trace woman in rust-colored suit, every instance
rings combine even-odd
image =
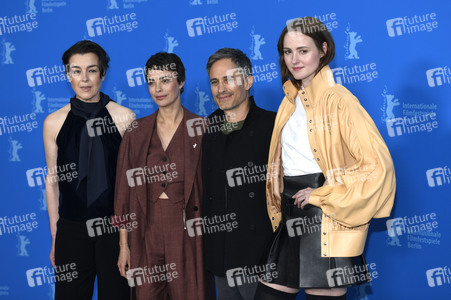
[[[147,61],[145,70],[151,96],[159,108],[155,113],[137,120],[124,136],[119,152],[115,198],[116,224],[127,229],[127,222],[129,230],[120,230],[120,250],[118,266],[122,276],[127,277],[137,299],[172,299],[176,300],[193,299],[215,299],[214,282],[204,271],[202,259],[202,246],[201,235],[196,235],[191,225],[196,218],[201,218],[201,144],[202,136],[191,125],[203,120],[183,107],[180,99],[185,79],[185,69],[179,57],[175,54],[157,53]]]

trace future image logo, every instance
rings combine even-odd
[[[138,227],[138,223],[136,220],[136,213],[132,213],[121,216],[115,215],[110,217],[96,218],[87,220],[86,223],[88,234],[91,237],[97,237],[101,236],[105,234],[110,234],[118,232],[121,229],[127,230],[129,232]]]
[[[238,23],[236,13],[229,13],[221,15],[215,15],[209,18],[208,16],[189,19],[186,22],[187,31],[189,37],[194,37],[201,36],[205,34],[212,34],[220,32],[230,32],[233,30],[238,28]]]
[[[270,281],[278,277],[277,267],[275,263],[269,263],[271,264],[260,265],[256,265],[249,267],[242,267],[226,270],[226,276],[229,287],[236,287],[240,286],[244,284],[255,283],[261,280],[266,281]]]
[[[427,70],[426,73],[427,80],[429,88],[430,87],[437,87],[446,84],[451,84],[451,71],[446,65],[445,67],[441,67]]]
[[[30,69],[26,71],[26,73],[28,84],[31,87],[40,86],[44,84],[45,82],[44,76],[44,72],[42,68],[37,68],[33,69]]]
[[[121,15],[115,15],[111,17],[106,16],[102,18],[100,17],[89,19],[86,22],[87,32],[90,37],[102,36],[104,34],[114,34],[120,32],[130,32],[138,28],[138,23],[136,13],[129,13]]]
[[[249,161],[247,166],[230,169],[226,171],[227,182],[230,187],[236,187],[241,186],[245,184],[250,184],[258,182],[266,181],[267,165],[255,165]]]
[[[38,223],[36,220],[36,213],[26,213],[28,214],[9,216],[0,217],[0,235],[14,234],[18,235],[22,232],[30,232],[38,227]]]
[[[145,282],[144,279],[144,272],[143,268],[135,268],[127,271],[127,277],[128,283],[130,287],[140,286]]]
[[[330,33],[331,32],[335,29],[337,29],[339,24],[338,25],[337,14],[334,12],[330,12],[332,13],[328,13],[320,15],[315,15],[312,17],[319,20],[324,24],[324,28],[323,26],[316,26],[312,24],[307,23],[306,25],[311,25],[306,27],[312,28],[312,30],[317,31],[323,31],[327,29]],[[303,19],[307,16],[305,16],[300,18],[288,19],[286,22],[286,26],[288,26],[288,31],[292,31],[296,27],[305,22],[311,22],[307,19]]]
[[[49,84],[68,81],[66,74],[66,70],[64,65],[55,65],[51,67],[45,66],[26,70],[26,74],[27,80],[29,87],[41,86],[45,84]]]
[[[427,180],[429,187],[434,188],[432,187],[437,187],[441,186],[445,184],[451,184],[451,171],[446,165],[445,167],[441,167],[427,170],[426,173]]]
[[[350,267],[346,266],[327,270],[326,275],[329,287],[339,287],[345,285],[352,285],[362,281],[368,281],[378,277],[378,273],[376,270],[376,263],[370,263],[372,264],[359,265],[355,265]]]
[[[238,223],[237,218],[235,213],[229,213],[231,214],[208,216],[190,219],[186,221],[187,232],[190,237],[201,236],[205,234],[212,234],[220,232],[230,232],[234,229],[238,229]]]
[[[424,245],[440,245],[441,232],[437,230],[438,226],[437,216],[436,213],[428,213],[421,215],[407,216],[390,219],[386,221],[388,239],[387,237],[387,245],[401,247],[401,237],[405,236],[404,240],[408,240],[406,246],[409,248],[418,249],[422,249]]]
[[[34,287],[41,286],[44,284],[53,284],[56,282],[71,282],[78,277],[78,272],[76,267],[76,263],[70,263],[63,265],[55,265],[55,268],[46,266],[27,270],[26,273],[27,280],[29,287]]]
[[[396,37],[408,34],[412,34],[420,32],[430,32],[433,30],[438,28],[438,23],[436,13],[428,13],[421,15],[415,15],[410,17],[406,16],[389,19],[386,22],[387,32],[389,37]]]
[[[430,287],[434,287],[441,286],[445,284],[451,284],[451,271],[446,265],[445,267],[441,267],[427,270],[426,273],[427,280],[429,288]]]
[[[103,20],[102,18],[93,18],[95,19],[90,19],[86,21],[87,31],[88,29],[88,35],[91,37],[99,36],[103,34],[104,31]]]
[[[200,117],[192,119],[186,121],[187,130],[190,137],[198,136],[202,136],[204,134],[209,134],[228,130],[227,131],[235,129],[239,126],[237,122],[226,122],[226,118],[225,115],[214,115],[207,119]]]
[[[411,117],[396,118],[387,120],[386,123],[388,135],[391,137],[395,137],[400,136],[404,134],[413,134],[423,132],[430,132],[434,129],[438,129],[438,123],[435,112],[422,115],[415,115]]]
[[[88,134],[90,137],[101,136],[105,130],[104,118],[95,118],[95,119],[91,119],[86,121],[87,128]]]
[[[301,236],[304,234],[308,234],[321,231],[321,216],[319,216],[315,215],[315,216],[308,218],[310,217],[301,217],[287,220],[286,224],[289,237],[292,237]]]
[[[378,78],[378,72],[376,67],[376,63],[372,62],[374,63],[370,63],[359,65],[355,65],[350,67],[346,66],[342,67],[337,67],[331,70],[333,75],[336,82],[341,85],[357,83],[362,82],[372,82],[373,80]]]
[[[14,34],[20,32],[30,32],[37,28],[38,28],[38,23],[36,20],[36,13],[28,13],[23,15],[16,15],[9,17],[8,16],[0,17],[0,36],[5,35]]]
[[[208,126],[207,121],[207,119],[200,117],[192,119],[186,121],[186,123],[188,131],[188,135],[191,137],[198,136],[202,136],[206,130],[207,126]]]
[[[31,287],[39,286],[43,285],[46,281],[45,282],[44,269],[42,268],[36,268],[34,269],[30,269],[26,271],[26,278],[27,276],[28,285]]]
[[[144,68],[133,68],[135,69],[130,69],[126,71],[127,82],[128,82],[129,87],[132,87],[139,86],[143,85],[145,81],[144,72]]]
[[[390,237],[395,237],[400,236],[404,234],[413,234],[425,231],[432,232],[433,230],[438,228],[438,223],[436,213],[429,213],[421,215],[415,215],[410,217],[406,216],[386,220],[387,232]]]
[[[130,187],[140,186],[144,184],[145,183],[144,170],[143,168],[135,168],[126,171],[127,180]]]
[[[187,31],[188,29],[188,35],[191,37],[199,36],[203,35],[204,29],[204,22],[202,18],[193,18],[195,19],[190,19],[186,21]]]
[[[404,234],[405,230],[404,222],[402,218],[394,218],[396,219],[391,219],[386,221],[388,235],[391,237],[399,236],[403,234]]]
[[[48,175],[48,183],[62,182],[63,181],[71,182],[78,177],[77,164],[75,163],[66,163],[68,164],[57,165],[48,169],[46,166],[27,170],[26,174],[28,185],[29,187],[33,187],[42,186],[45,184],[47,175]]]
[[[175,263],[168,263],[164,265],[159,265],[139,267],[131,269],[126,272],[128,284],[130,287],[134,287],[141,286],[145,284],[152,284],[160,282],[170,283],[179,276]]]
[[[166,186],[166,182],[170,182],[178,177],[178,173],[176,163],[165,163],[167,164],[140,167],[132,169],[127,170],[126,173],[127,180],[129,187],[133,187],[140,186],[147,184],[159,182],[164,186]]]
[[[32,187],[41,186],[45,184],[46,170],[41,167],[37,167],[39,168],[30,169],[26,171],[27,182],[28,182],[29,187]]]

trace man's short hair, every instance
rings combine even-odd
[[[206,67],[208,75],[210,74],[210,70],[213,64],[218,61],[224,59],[231,59],[235,64],[237,68],[242,68],[245,75],[245,77],[252,75],[252,65],[250,60],[245,53],[238,49],[230,48],[221,48],[209,57]]]

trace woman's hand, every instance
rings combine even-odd
[[[118,264],[119,271],[122,277],[128,278],[126,273],[129,269],[130,263],[130,251],[128,245],[121,245],[120,247],[120,251],[117,266]]]
[[[51,251],[49,257],[52,265],[55,269],[55,237],[52,237],[52,242]]]
[[[309,197],[311,193],[314,189],[313,189],[310,187],[300,190],[295,194],[291,197],[295,199],[294,204],[295,205],[302,209],[309,203]]]

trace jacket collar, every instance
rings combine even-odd
[[[335,85],[336,84],[331,70],[328,65],[323,67],[319,73],[314,76],[310,85],[304,89],[310,99],[309,100],[313,102],[317,100],[319,96],[323,94],[325,90]],[[297,90],[290,80],[289,80],[284,83],[283,87],[286,97],[293,105],[296,97],[301,90]]]

